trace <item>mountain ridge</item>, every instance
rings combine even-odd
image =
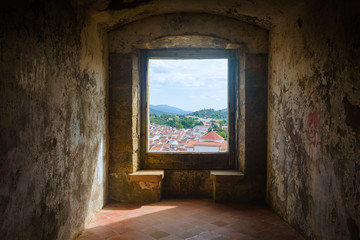
[[[228,112],[226,108],[224,109],[217,110],[217,111],[211,108],[207,109],[203,109],[198,111],[192,112],[191,114],[187,114],[189,115],[198,117],[202,118],[206,118],[223,119],[227,119],[227,114]]]
[[[150,113],[155,114],[179,114],[183,115],[191,113],[193,111],[188,111],[175,107],[174,107],[167,105],[163,104],[157,105],[153,105],[151,104],[149,105]],[[162,113],[155,113],[156,111],[160,112],[164,112]]]
[[[161,115],[161,114],[182,115],[188,115],[193,116],[210,118],[221,119],[226,119],[227,117],[227,108],[218,110],[215,110],[211,108],[207,109],[204,109],[196,111],[186,111],[182,109],[163,104],[158,105],[154,105],[150,104],[149,106],[150,114]]]

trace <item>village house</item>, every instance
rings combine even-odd
[[[220,135],[213,131],[211,131],[197,140],[191,140],[187,143],[186,148],[187,151],[211,152],[222,152],[227,151],[228,147],[228,142],[223,140],[225,139],[224,138],[220,136]]]

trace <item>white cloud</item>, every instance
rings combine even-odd
[[[182,108],[186,110],[195,110],[212,107],[216,109],[225,108],[227,101],[227,59],[187,60],[151,59],[149,62],[149,75],[150,101],[154,104],[162,103]]]
[[[227,59],[219,59],[197,60],[168,60],[151,59],[149,62],[149,73],[150,83],[155,85],[159,84],[163,85],[163,84],[175,86],[191,87],[214,86],[225,83],[227,79]]]

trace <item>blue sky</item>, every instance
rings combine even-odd
[[[227,59],[183,59],[179,60],[161,59],[149,59],[149,92],[150,104],[157,105],[164,104],[190,111],[200,110],[206,108],[212,108],[216,110],[227,108]]]

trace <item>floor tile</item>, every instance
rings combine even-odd
[[[181,232],[175,234],[176,236],[181,238],[184,239],[185,239],[195,236],[196,234],[185,231]]]
[[[160,239],[170,235],[169,233],[161,231],[156,231],[158,232],[151,233],[150,236],[156,239]]]
[[[161,239],[162,240],[181,240],[183,239],[173,235],[170,235]]]
[[[151,240],[159,239],[164,240],[178,240],[182,239],[195,240],[292,240],[303,240],[302,236],[293,229],[267,207],[262,205],[234,203],[228,204],[221,204],[215,203],[210,199],[166,199],[160,202],[148,204],[114,203],[107,205],[97,216],[91,223],[87,225],[84,231],[78,238],[78,240]]]
[[[224,225],[228,225],[229,224],[223,221],[214,221],[216,222],[212,222],[211,224],[221,227],[226,226]]]

